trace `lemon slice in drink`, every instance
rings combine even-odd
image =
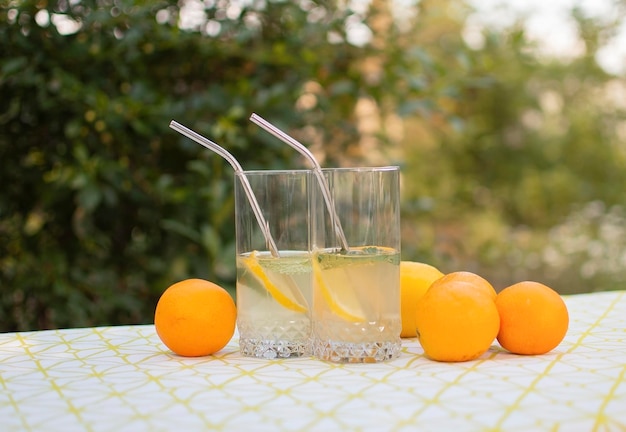
[[[316,256],[312,261],[312,267],[316,284],[329,310],[338,317],[349,322],[361,322],[365,321],[365,315],[360,301],[352,288],[350,283],[341,283],[339,280],[335,285],[336,291],[331,292],[322,275],[320,265]]]
[[[242,257],[243,262],[251,273],[261,282],[261,284],[280,305],[292,311],[303,313],[307,312],[307,307],[302,304],[306,302],[303,298],[301,302],[295,298],[303,296],[299,293],[288,292],[288,290],[282,290],[275,284],[269,278],[264,271],[257,258],[258,252],[254,251],[247,257]]]

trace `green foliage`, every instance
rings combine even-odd
[[[101,0],[76,2],[4,2],[0,14],[0,165],[0,330],[151,322],[157,297],[170,284],[187,277],[207,278],[233,290],[235,276],[232,172],[225,162],[167,127],[173,118],[228,148],[247,169],[297,167],[303,164],[294,151],[249,122],[247,117],[254,111],[303,140],[325,143],[328,150],[327,164],[343,157],[358,137],[353,113],[360,96],[377,100],[402,91],[383,91],[388,82],[368,82],[360,71],[362,58],[379,54],[382,48],[360,47],[346,41],[346,22],[364,17],[330,2],[249,2],[239,9],[229,2],[206,3],[199,22],[181,27],[181,6],[165,1]],[[408,75],[404,68],[389,62],[386,79]],[[351,163],[358,163],[364,156],[354,152]]]
[[[189,5],[165,1],[91,0],[78,2],[25,0],[0,2],[0,301],[0,331],[151,322],[157,298],[168,285],[190,276],[209,279],[234,290],[233,172],[223,160],[167,127],[173,118],[230,149],[246,169],[300,167],[304,163],[294,151],[248,121],[248,116],[255,111],[315,150],[325,165],[369,164],[378,153],[385,162],[403,165],[403,258],[430,262],[450,271],[462,268],[478,271],[497,282],[506,283],[513,277],[532,276],[559,284],[561,275],[589,258],[582,250],[568,255],[554,239],[557,232],[585,231],[593,241],[604,241],[599,227],[614,223],[597,216],[582,224],[587,202],[601,202],[606,210],[624,207],[625,164],[623,146],[624,106],[607,96],[624,82],[601,71],[594,58],[603,45],[606,26],[577,14],[587,53],[573,61],[545,61],[536,54],[520,26],[486,34],[484,48],[469,50],[461,35],[468,9],[459,1],[423,0],[406,13],[409,26],[390,20],[389,1],[375,0],[365,13],[331,1],[297,1],[203,2],[198,16],[183,13]],[[590,265],[562,291],[601,289],[618,279],[612,266]],[[362,45],[349,42],[348,28],[356,22],[373,30],[371,42]],[[380,128],[364,133],[362,103],[371,105]],[[555,249],[568,259],[554,267]],[[403,139],[392,126],[400,122],[404,129]]]
[[[197,156],[194,147],[180,145],[166,128],[170,118],[184,114],[184,102],[161,88],[179,73],[170,71],[162,59],[175,49],[173,41],[179,32],[174,28],[159,25],[153,20],[157,6],[140,6],[113,14],[111,7],[76,5],[66,11],[61,3],[49,7],[49,14],[56,13],[83,23],[79,32],[61,36],[53,25],[39,25],[34,21],[44,13],[33,3],[24,2],[19,8],[2,10],[2,49],[8,61],[2,63],[2,130],[0,148],[3,165],[1,183],[5,185],[0,203],[2,245],[1,280],[3,291],[3,329],[39,328],[147,321],[157,294],[171,282],[191,274],[206,277],[216,277],[216,263],[228,267],[228,256],[216,252],[215,242],[228,249],[228,238],[217,234],[222,226],[228,234],[228,216],[213,210],[226,201],[229,179],[220,165],[207,159],[211,172],[187,169]]]
[[[608,238],[599,235],[600,229],[584,228],[602,225],[601,217],[578,223],[588,247],[569,253],[561,246],[568,241],[554,237],[556,232],[572,235],[572,230],[559,229],[590,214],[579,209],[593,202],[606,209],[626,205],[626,153],[623,146],[626,108],[620,95],[626,90],[626,79],[608,74],[597,65],[596,54],[605,42],[601,37],[608,25],[582,16],[574,11],[586,49],[583,55],[569,59],[546,58],[539,55],[519,24],[503,30],[484,32],[484,46],[467,56],[470,75],[482,78],[455,98],[451,109],[460,121],[453,123],[418,122],[418,133],[405,142],[408,164],[414,168],[408,180],[407,200],[430,205],[424,209],[418,206],[408,217],[415,227],[403,237],[403,244],[420,244],[412,253],[415,258],[433,262],[448,271],[464,268],[483,274],[499,288],[523,279],[533,279],[548,283],[560,292],[569,293],[620,288],[626,273],[611,263],[622,254],[609,259],[603,254],[607,265],[599,265],[593,254],[596,249],[615,251]],[[550,258],[555,250],[560,251],[558,263]],[[613,25],[623,21],[623,15]]]

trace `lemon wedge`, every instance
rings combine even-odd
[[[366,320],[364,312],[360,302],[349,281],[344,282],[338,281],[333,292],[329,289],[320,271],[322,271],[316,256],[312,261],[312,267],[314,275],[315,283],[327,306],[333,314],[346,321],[351,322],[362,322]]]
[[[257,258],[258,252],[254,250],[248,257],[242,257],[242,261],[250,272],[252,274],[261,282],[261,284],[280,305],[290,310],[301,313],[307,312],[308,308],[302,303],[307,304],[299,290],[297,293],[290,292],[288,293],[280,289],[277,285],[273,283],[264,271]],[[302,301],[296,300],[296,297],[300,297]],[[294,287],[287,287],[293,291]]]

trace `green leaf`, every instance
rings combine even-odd
[[[77,197],[78,205],[83,208],[88,212],[92,212],[100,203],[103,197],[103,195],[98,185],[92,182],[88,182],[86,185],[79,189]]]
[[[206,224],[201,226],[201,240],[202,244],[206,249],[210,256],[217,256],[222,253],[221,240],[219,235],[215,228]]]
[[[165,219],[160,222],[161,227],[167,231],[173,232],[194,242],[200,244],[202,243],[200,233],[192,228],[184,224],[179,221],[170,219]]]

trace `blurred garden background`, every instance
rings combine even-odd
[[[545,22],[527,6],[525,11],[499,1],[427,0],[366,1],[190,0],[171,1],[119,0],[0,0],[0,331],[106,325],[151,323],[157,299],[170,284],[190,277],[207,278],[235,292],[233,172],[224,160],[168,128],[172,118],[223,145],[249,170],[308,167],[297,153],[247,120],[254,111],[309,146],[324,166],[399,164],[402,171],[402,258],[433,264],[445,272],[468,270],[484,275],[498,289],[521,280],[538,280],[565,294],[626,288],[626,49],[626,1],[570,2],[561,8],[562,28]]]

